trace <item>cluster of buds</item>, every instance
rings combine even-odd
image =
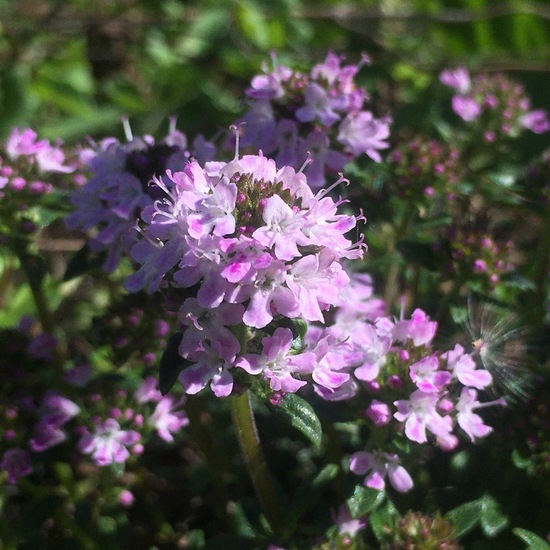
[[[514,270],[516,266],[513,262],[515,247],[513,241],[509,240],[499,244],[490,234],[480,235],[472,231],[451,228],[450,233],[451,254],[454,272],[462,272],[466,269],[468,274],[487,283],[492,287],[500,281],[502,276]]]
[[[458,149],[436,140],[423,137],[415,137],[413,140],[392,150],[387,160],[390,164],[392,180],[396,182],[398,195],[406,197],[423,197],[430,199],[437,197],[442,197],[446,199],[452,199],[455,193],[454,186],[460,179],[463,172],[463,167],[460,161]]]
[[[123,365],[129,362],[139,365],[153,365],[158,360],[158,356],[166,347],[167,338],[175,323],[175,315],[171,315],[168,306],[164,307],[160,310],[156,310],[155,305],[158,305],[158,301],[154,301],[150,296],[142,293],[121,296],[120,300],[112,304],[104,314],[93,320],[93,329],[95,339],[99,345],[105,342],[112,342],[113,362],[117,365]]]
[[[394,525],[384,527],[385,536],[381,544],[380,548],[384,550],[412,550],[418,548],[423,548],[453,550],[459,550],[463,547],[454,536],[454,526],[449,520],[443,517],[438,512],[434,516],[410,511],[404,516],[396,519]]]

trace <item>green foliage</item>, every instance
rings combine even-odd
[[[534,533],[530,531],[521,528],[517,528],[512,531],[520,539],[527,544],[526,548],[529,550],[550,550],[550,545],[546,541]]]
[[[368,488],[369,487],[356,486],[353,496],[347,501],[347,504],[351,514],[354,519],[358,519],[369,514],[379,508],[385,500],[386,496],[384,491]]]
[[[312,406],[303,398],[295,394],[289,393],[284,396],[278,404],[272,407],[273,411],[286,422],[303,434],[313,445],[319,448],[322,442],[322,426]]]
[[[454,533],[456,537],[461,537],[468,533],[478,525],[480,525],[483,532],[486,536],[491,537],[495,536],[508,526],[508,518],[502,512],[499,505],[494,498],[487,494],[478,500],[465,503],[447,513],[446,517],[450,520],[454,526]]]

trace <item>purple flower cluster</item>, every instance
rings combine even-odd
[[[377,429],[400,433],[411,442],[422,444],[431,441],[446,451],[455,448],[459,442],[455,432],[459,427],[472,442],[489,434],[492,430],[474,410],[489,404],[478,401],[478,390],[483,390],[492,384],[492,377],[489,371],[477,367],[472,355],[467,354],[458,343],[453,350],[443,353],[431,350],[430,345],[438,326],[422,310],[416,309],[409,319],[394,320],[380,313],[383,305],[373,297],[369,277],[353,276],[350,291],[355,299],[341,302],[334,316],[334,323],[326,328],[311,327],[306,338],[306,351],[311,350],[315,356],[314,365],[311,369],[315,391],[325,399],[338,400],[351,398],[362,390],[373,396],[364,414]],[[384,488],[384,477],[388,477],[393,487],[399,491],[408,491],[412,486],[412,479],[400,464],[398,455],[382,448],[359,452],[352,455],[351,470],[358,475],[366,474],[365,483],[368,487],[379,489]],[[330,342],[329,351],[324,355],[318,353],[320,342]],[[301,369],[295,368],[290,372],[301,373]],[[323,359],[333,354],[333,361]]]
[[[169,187],[159,177],[154,180],[167,196],[142,211],[143,237],[132,249],[131,256],[141,267],[126,280],[126,290],[154,292],[163,287],[196,289],[196,298],[186,298],[178,316],[185,329],[179,353],[194,365],[185,369],[180,380],[188,394],[200,391],[209,381],[216,396],[230,395],[233,385],[231,369],[240,367],[252,374],[259,374],[255,359],[244,354],[244,340],[251,339],[250,334],[240,341],[235,334],[240,324],[250,331],[263,329],[279,316],[324,322],[323,312],[337,303],[339,291],[350,280],[339,262],[343,259],[361,258],[365,245],[352,242],[344,235],[356,226],[357,217],[338,213],[341,201],[336,202],[323,191],[313,194],[304,175],[289,167],[277,170],[274,160],[261,156],[245,156],[227,163],[207,163],[203,170],[197,162],[190,162],[182,172],[166,172]],[[277,363],[277,357],[291,347],[290,329],[282,329],[264,339],[262,353],[270,358],[273,369],[264,375],[271,380],[272,387],[289,387],[285,368]]]
[[[36,231],[41,220],[40,211],[44,196],[51,194],[57,188],[59,178],[65,177],[76,169],[77,163],[71,161],[66,163],[65,154],[60,144],[52,145],[46,140],[38,140],[36,132],[30,129],[20,129],[16,128],[10,134],[0,151],[0,233],[20,238],[22,234],[28,236]]]
[[[452,100],[452,106],[455,113],[467,122],[479,121],[484,132],[484,141],[491,143],[501,138],[515,137],[525,129],[538,134],[550,131],[550,123],[544,110],[531,110],[531,103],[522,85],[512,81],[503,74],[480,74],[472,78],[467,70],[463,66],[453,70],[447,70],[441,73],[440,82],[454,89],[456,93]]]
[[[246,92],[249,104],[249,110],[240,121],[241,144],[244,148],[251,147],[254,152],[261,150],[276,160],[277,166],[290,166],[297,169],[303,164],[309,152],[313,161],[307,169],[308,183],[314,190],[325,186],[327,173],[335,174],[342,170],[345,164],[356,157],[366,154],[378,163],[381,159],[379,151],[388,147],[389,128],[391,121],[389,117],[375,118],[371,111],[362,110],[367,97],[365,90],[357,86],[354,79],[361,66],[368,61],[365,57],[359,65],[341,65],[343,58],[329,51],[324,62],[313,67],[308,75],[274,63],[273,71],[264,66],[264,74],[255,76]]]
[[[52,360],[48,353],[38,353],[39,338],[27,332],[32,328],[30,318],[21,321],[22,331],[0,331],[0,341],[5,354],[0,361],[2,377],[2,399],[0,407],[0,470],[6,471],[8,482],[13,485],[20,478],[33,473],[33,455],[63,444],[66,448],[73,445],[83,454],[90,454],[98,467],[124,462],[132,455],[140,455],[144,449],[144,443],[153,433],[170,444],[189,422],[183,409],[184,397],[177,398],[172,395],[163,397],[157,389],[157,380],[152,377],[146,378],[134,393],[102,388],[101,377],[93,377],[84,364],[76,366],[67,373],[64,394],[52,390],[43,393],[42,387],[43,381],[36,375],[37,371],[47,372],[48,361]]]
[[[152,187],[148,184],[154,175],[162,177],[168,169],[174,170],[181,169],[187,161],[190,154],[187,150],[187,137],[178,131],[172,122],[169,134],[158,144],[151,135],[140,138],[131,138],[128,143],[122,144],[115,138],[106,138],[93,150],[88,149],[81,152],[81,157],[87,164],[92,174],[91,179],[70,196],[75,210],[65,219],[68,229],[96,230],[96,234],[89,240],[88,245],[93,252],[107,252],[103,268],[108,272],[113,271],[119,264],[122,257],[126,257],[134,243],[135,224],[141,210],[164,194],[158,187]]]

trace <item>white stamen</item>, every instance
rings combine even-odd
[[[146,240],[153,246],[157,248],[161,248],[165,245],[162,241],[158,240],[155,241],[151,239],[139,225],[139,220],[136,220],[136,222],[134,226],[134,229]]]
[[[121,118],[121,123],[122,123],[125,135],[127,141],[130,142],[133,140],[133,135],[129,121],[128,117],[124,116],[122,117]]]
[[[241,126],[247,123],[243,122],[239,125],[231,125],[229,129],[230,129],[230,131],[234,133],[235,137],[235,156],[233,160],[237,161],[239,157],[239,150],[240,130],[240,126]]]
[[[339,173],[339,179],[335,182],[328,188],[326,189],[322,189],[318,192],[316,196],[319,201],[322,198],[336,187],[342,183],[346,181],[346,185],[350,185],[350,181],[348,179],[344,177],[342,173]]]
[[[302,165],[298,171],[298,173],[302,173],[305,168],[314,161],[310,152],[311,151],[307,151],[307,157]]]
[[[176,129],[177,118],[176,116],[173,116],[169,117],[169,134],[175,133]]]

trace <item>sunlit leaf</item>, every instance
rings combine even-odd
[[[356,487],[353,495],[347,502],[348,507],[353,518],[356,519],[368,514],[380,506],[384,501],[386,497],[386,493],[382,490],[378,490],[358,485]]]
[[[320,447],[322,440],[322,429],[321,424],[315,412],[311,406],[307,401],[295,394],[290,393],[285,395],[281,400],[279,404],[271,407],[283,419],[309,439],[316,447]]]

